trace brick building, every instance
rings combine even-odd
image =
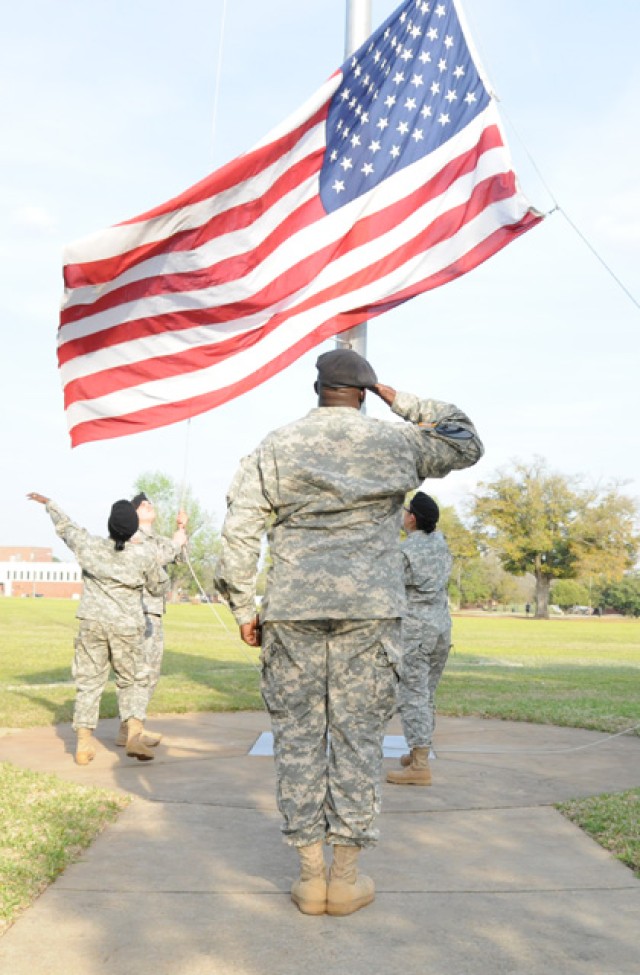
[[[58,598],[78,598],[82,592],[82,573],[79,565],[75,562],[54,561],[51,548],[37,547],[14,547],[0,546],[0,596],[29,597],[43,596]]]

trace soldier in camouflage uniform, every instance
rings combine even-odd
[[[440,516],[437,503],[423,492],[417,492],[404,511],[404,526],[407,536],[401,545],[407,600],[407,613],[402,623],[404,653],[398,696],[400,713],[404,734],[411,752],[401,758],[402,770],[388,772],[387,781],[394,784],[427,786],[431,784],[431,773],[428,760],[435,723],[435,694],[447,660],[451,644],[451,621],[448,604],[447,585],[453,562],[444,535],[435,529]]]
[[[98,721],[100,700],[112,666],[114,671],[122,716],[128,721],[127,754],[140,760],[150,760],[154,756],[142,739],[147,697],[147,677],[142,655],[144,624],[142,605],[143,586],[153,593],[162,592],[162,577],[154,553],[129,541],[138,527],[138,517],[130,501],[118,501],[112,507],[108,523],[109,539],[93,536],[77,525],[51,500],[37,493],[30,493],[29,498],[45,505],[58,534],[75,555],[82,569],[83,591],[77,614],[80,623],[72,671],[77,686],[73,723],[77,736],[76,762],[86,766],[95,756],[93,733]]]
[[[379,383],[370,363],[351,350],[333,350],[318,358],[318,407],[303,418],[269,435],[250,457],[244,459],[230,489],[216,586],[235,614],[242,639],[251,646],[262,645],[262,693],[273,726],[278,798],[286,841],[297,848],[301,863],[300,878],[292,886],[292,898],[303,913],[349,914],[374,900],[374,881],[358,873],[356,865],[359,849],[376,843],[384,727],[393,710],[401,648],[400,619],[406,606],[398,535],[404,497],[427,477],[438,477],[476,463],[483,449],[469,418],[455,406],[397,391]],[[255,581],[263,534],[268,529],[271,562],[259,622],[255,609]],[[367,418],[360,410],[368,387],[407,423],[391,423]],[[323,842],[333,846],[333,863],[327,884],[323,855]]]
[[[139,529],[133,539],[134,543],[142,544],[155,555],[158,564],[163,585],[161,594],[152,594],[145,587],[142,600],[145,625],[143,647],[144,661],[148,677],[147,688],[147,708],[157,685],[161,671],[164,648],[163,616],[166,611],[166,594],[170,591],[171,582],[165,568],[169,564],[181,560],[187,540],[185,532],[188,517],[184,509],[179,512],[177,518],[177,530],[171,539],[157,534],[154,529],[154,522],[156,518],[156,508],[143,491],[133,498],[131,503],[138,513]],[[162,739],[161,734],[150,732],[145,728],[142,739],[147,746],[156,747]],[[127,721],[121,717],[121,724],[114,743],[118,746],[125,746],[127,741]]]

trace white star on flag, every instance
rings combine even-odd
[[[254,149],[240,156],[172,200],[148,212],[68,246],[64,256],[65,292],[58,335],[58,358],[72,445],[160,427],[209,410],[260,384],[323,341],[473,269],[542,219],[519,191],[496,110],[473,56],[453,0],[436,4],[406,0],[305,104]]]

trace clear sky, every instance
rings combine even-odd
[[[160,470],[190,484],[199,500],[222,522],[226,489],[239,460],[268,432],[313,408],[314,359],[330,342],[244,397],[184,424],[70,449],[55,356],[63,245],[167,200],[252,145],[307,98],[344,60],[346,0],[229,0],[220,62],[221,0],[113,0],[108,4],[26,0],[5,9],[0,47],[0,216],[2,349],[0,372],[3,471],[0,480],[0,544],[54,544],[55,535],[43,511],[24,498],[32,489],[54,497],[76,521],[102,534],[111,501],[130,495],[133,481],[143,471]],[[559,212],[472,273],[374,320],[368,327],[368,355],[384,384],[458,404],[475,420],[487,453],[476,467],[425,486],[443,502],[462,505],[476,485],[515,458],[526,461],[539,454],[562,474],[583,474],[588,484],[625,481],[627,494],[640,495],[639,378],[640,312],[608,275]],[[545,212],[555,204],[528,159],[529,153],[561,206],[634,295],[640,301],[640,62],[637,56],[640,4],[629,0],[553,0],[466,0],[463,8],[484,67],[499,96],[517,173],[532,203]],[[374,26],[396,7],[394,0],[372,0]],[[370,415],[387,416],[386,407],[370,396]]]

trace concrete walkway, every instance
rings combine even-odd
[[[248,755],[258,736],[270,727],[263,713],[175,715],[148,722],[166,735],[153,763],[138,763],[113,746],[116,721],[101,721],[98,758],[87,768],[77,768],[72,759],[73,735],[69,726],[4,733],[0,739],[0,759],[83,783],[125,790],[136,800],[77,863],[67,870],[0,940],[0,972],[9,975],[371,975],[640,975],[640,880],[553,809],[553,802],[640,786],[640,738],[628,736],[603,741],[604,735],[578,730],[474,719],[439,719],[432,788],[384,787],[381,844],[361,859],[378,884],[375,904],[347,918],[302,916],[291,903],[288,891],[297,871],[297,856],[280,841],[272,758]],[[388,734],[401,734],[393,721]]]

